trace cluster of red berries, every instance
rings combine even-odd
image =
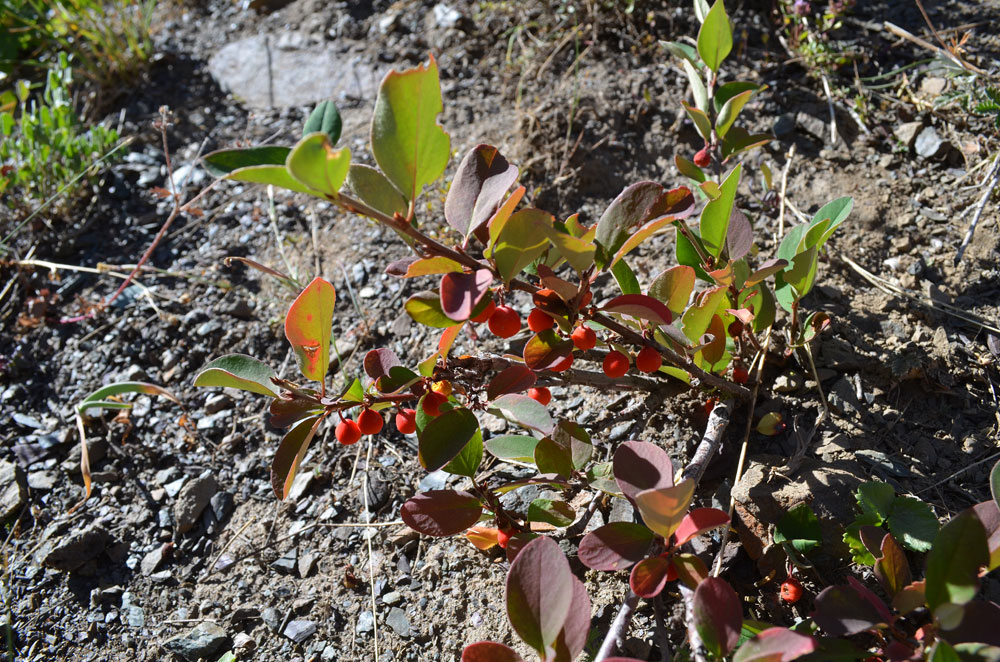
[[[612,350],[605,358],[603,362],[603,371],[608,377],[618,378],[626,374],[630,365],[629,357],[620,351]],[[642,373],[652,373],[658,371],[662,364],[662,356],[653,348],[648,346],[640,350],[635,359],[636,368]]]
[[[342,418],[341,422],[335,427],[335,435],[338,442],[344,445],[351,445],[359,441],[362,435],[376,435],[382,430],[384,423],[382,416],[378,412],[366,407],[361,411],[356,421],[349,418]]]

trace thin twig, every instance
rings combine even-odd
[[[828,109],[830,117],[830,142],[831,146],[836,144],[838,140],[838,131],[836,121],[836,116],[833,97],[828,79],[825,73],[821,73],[821,79],[828,103]]]
[[[954,265],[958,265],[961,260],[964,253],[973,236],[987,203],[990,199],[1000,179],[1000,150],[994,159],[991,168],[983,180],[986,188],[975,209],[973,219],[954,258]]]
[[[689,616],[694,613],[694,591],[685,584],[680,583],[679,588],[685,608],[687,629],[688,633],[688,641],[690,648],[693,662],[707,662],[706,650],[695,625],[695,619]]]
[[[779,226],[777,238],[779,242],[784,237],[784,226],[785,208],[788,203],[786,199],[787,181],[788,175],[796,150],[796,145],[793,143],[786,155],[786,161],[782,170],[780,199],[781,203],[779,211]]]
[[[374,658],[375,662],[379,661],[378,629],[377,620],[376,592],[374,574],[373,552],[371,540],[371,535],[366,537],[368,555],[369,577],[373,630]],[[369,507],[369,477],[372,447],[371,438],[369,436],[367,448],[365,473],[362,487],[364,500],[364,506],[367,516],[371,517],[371,511]]]
[[[593,662],[602,662],[613,655],[617,649],[623,646],[626,632],[639,601],[639,597],[630,589],[597,654]]]
[[[907,40],[925,49],[938,54],[948,59],[961,68],[971,71],[980,75],[986,75],[985,71],[957,57],[947,50],[938,47],[916,36],[902,28],[886,20],[883,24],[883,29],[897,36]]]

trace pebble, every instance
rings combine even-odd
[[[398,603],[402,600],[402,595],[397,591],[390,591],[385,594],[382,598],[383,602],[388,605],[394,605]]]
[[[50,541],[43,546],[39,553],[45,565],[60,571],[74,571],[103,552],[110,537],[109,533],[99,524],[95,523],[88,527],[69,534],[55,541]]]
[[[234,503],[234,497],[232,493],[224,491],[220,491],[213,495],[210,501],[210,505],[217,521],[222,522],[226,521],[232,514],[235,508]]]
[[[277,609],[270,607],[261,610],[261,619],[271,632],[277,633],[281,625],[282,617],[280,613]]]
[[[176,636],[164,642],[163,647],[169,651],[182,657],[189,662],[196,662],[203,658],[216,659],[212,657],[228,644],[229,638],[225,631],[218,625],[212,622],[203,622],[187,632]]]
[[[411,633],[408,619],[404,611],[397,607],[393,607],[390,611],[386,619],[386,623],[395,633],[401,637],[409,637]]]
[[[178,479],[164,485],[164,489],[168,497],[175,498],[180,492],[187,480],[186,476]]]
[[[145,626],[145,617],[144,610],[140,607],[132,605],[125,609],[126,618],[125,619],[126,623],[131,627],[140,628]]]
[[[940,156],[948,149],[948,143],[940,137],[934,127],[926,127],[917,137],[914,146],[918,156],[929,159]]]
[[[27,490],[28,484],[23,470],[18,465],[4,460],[0,462],[0,520],[6,520],[18,514],[27,501],[28,495]]]
[[[146,576],[152,575],[157,569],[164,559],[169,547],[161,544],[157,546],[145,555],[140,563],[140,568],[143,575]]]
[[[902,124],[896,127],[893,133],[896,139],[901,143],[908,148],[912,148],[919,132],[923,125],[922,121],[915,121]]]
[[[288,623],[283,632],[284,636],[299,644],[303,643],[307,639],[316,633],[317,629],[315,622],[307,620],[293,620]]]
[[[372,611],[364,610],[358,616],[356,627],[356,632],[362,634],[371,632],[374,628],[374,617]]]
[[[209,504],[212,496],[218,491],[219,487],[213,475],[209,474],[198,478],[188,483],[181,491],[174,506],[173,513],[177,533],[185,533],[192,529],[203,511]]]
[[[296,572],[298,563],[298,555],[297,548],[293,548],[270,564],[271,567],[279,572],[286,574],[292,574]]]

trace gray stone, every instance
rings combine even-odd
[[[129,607],[125,608],[125,621],[130,627],[137,628],[145,627],[145,619],[144,610],[140,607],[131,604]]]
[[[192,529],[203,511],[209,504],[212,496],[218,491],[219,487],[213,475],[200,477],[188,483],[181,491],[174,506],[173,512],[177,533],[185,533]]]
[[[18,514],[28,499],[27,482],[24,472],[18,465],[4,460],[0,462],[0,520],[4,521]]]
[[[440,490],[445,488],[449,475],[446,471],[439,470],[427,474],[421,478],[418,484],[418,488],[422,491]]]
[[[140,567],[141,571],[144,576],[149,576],[154,573],[165,558],[165,553],[168,548],[164,545],[158,545],[145,555],[140,563]]]
[[[230,492],[222,491],[212,496],[210,503],[213,512],[217,521],[222,522],[226,521],[234,511],[234,497]]]
[[[282,556],[270,564],[273,569],[285,574],[293,574],[297,571],[298,561],[298,555],[297,548],[292,548]]]
[[[775,121],[772,129],[775,136],[779,138],[783,138],[790,135],[794,132],[796,124],[795,116],[789,112],[782,115]]]
[[[298,644],[300,644],[313,635],[318,630],[315,622],[307,620],[293,620],[288,623],[283,632],[283,635]]]
[[[385,604],[390,605],[394,605],[399,603],[402,599],[402,595],[397,591],[390,591],[383,595],[382,599]]]
[[[99,524],[95,523],[88,527],[71,533],[57,540],[49,541],[43,546],[39,553],[39,557],[46,566],[63,571],[74,571],[103,552],[110,537],[107,531]]]
[[[896,139],[900,141],[908,149],[912,148],[919,132],[923,126],[923,122],[919,121],[914,121],[902,124],[896,127],[893,133]]]
[[[358,616],[356,627],[356,632],[362,634],[371,632],[374,628],[374,617],[372,611],[364,610]]]
[[[926,127],[917,137],[915,143],[915,151],[921,157],[929,159],[938,157],[944,154],[947,150],[949,146],[947,142],[939,136],[934,127]]]
[[[164,489],[167,495],[171,498],[177,497],[187,480],[185,476],[164,485]]]
[[[278,108],[311,105],[320,100],[350,97],[368,99],[374,97],[380,77],[377,71],[369,65],[349,58],[331,48],[314,47],[302,49],[294,47],[296,40],[286,33],[275,35],[256,35],[228,44],[217,51],[209,61],[209,71],[223,90],[231,93],[248,106],[256,108]],[[277,48],[277,42],[293,47]]]
[[[311,573],[315,566],[316,562],[316,557],[314,554],[306,553],[299,557],[297,565],[298,573],[301,578],[306,578]]]
[[[261,610],[261,619],[271,632],[277,633],[281,625],[282,617],[280,613],[277,609],[270,607]]]
[[[229,643],[229,638],[225,631],[217,624],[210,622],[204,622],[187,632],[176,636],[164,642],[163,647],[169,651],[182,657],[189,662],[196,662],[203,658],[211,658]]]
[[[410,630],[410,625],[405,613],[401,608],[393,607],[390,611],[386,619],[386,623],[395,633],[401,637],[409,637],[411,633]]]

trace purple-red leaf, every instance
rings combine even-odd
[[[517,178],[518,170],[516,166],[511,165],[495,147],[481,143],[468,152],[458,167],[447,196],[444,211],[448,224],[466,237],[478,227],[489,220],[497,209],[506,192]]]
[[[482,506],[478,498],[464,491],[444,490],[436,490],[417,494],[405,502],[401,509],[401,517],[406,525],[420,533],[433,536],[447,536],[456,534],[474,525],[482,513]]]
[[[590,627],[591,609],[591,604],[584,584],[575,577],[572,577],[573,592],[571,604],[567,617],[555,645],[556,655],[554,660],[570,662],[576,659],[585,646]]]
[[[653,598],[662,591],[668,579],[671,564],[669,560],[661,556],[657,556],[643,559],[633,567],[629,579],[630,587],[635,594],[643,598]]]
[[[1000,508],[995,501],[988,501],[975,505],[972,509],[982,524],[987,536],[987,544],[990,556],[990,560],[987,568],[989,572],[1000,566]]]
[[[753,232],[751,224],[745,215],[738,209],[734,207],[730,217],[726,240],[728,255],[731,260],[736,260],[747,254],[752,246],[753,238]]]
[[[462,653],[461,662],[523,662],[523,659],[513,650],[505,645],[499,643],[487,641],[482,641],[468,645],[464,648]]]
[[[476,306],[489,289],[492,279],[492,273],[487,269],[480,269],[470,273],[447,273],[442,276],[440,286],[440,295],[442,310],[446,316],[455,321],[463,321],[468,319]]]
[[[298,468],[323,417],[315,416],[303,420],[284,435],[272,460],[271,471],[271,483],[274,494],[281,500],[287,497]]]
[[[566,622],[574,596],[573,578],[568,562],[558,544],[548,537],[539,537],[524,546],[511,564],[507,577],[506,588],[506,601],[508,617],[513,628],[522,640],[544,658],[548,657],[547,651],[552,647]]]
[[[401,365],[399,359],[391,349],[386,348],[372,349],[366,353],[363,362],[363,367],[367,375],[371,378],[376,380],[383,376],[388,374],[393,367]]]
[[[671,487],[673,483],[673,467],[669,455],[663,450],[650,442],[638,441],[627,441],[620,445],[614,454],[613,469],[616,481],[625,496],[633,501],[639,492],[652,488]]]
[[[322,410],[315,400],[303,397],[286,392],[273,400],[269,408],[271,416],[269,423],[274,427],[279,428],[287,427],[300,420],[308,413],[322,413],[314,410]]]
[[[624,189],[609,206],[598,222],[595,235],[595,242],[601,249],[598,264],[602,269],[607,267],[614,256],[636,229],[654,219],[665,216],[682,218],[690,214],[694,209],[694,197],[688,188],[682,187],[668,191],[655,182],[646,181],[633,184]]]
[[[730,521],[727,513],[719,509],[713,508],[697,508],[687,513],[678,526],[677,530],[674,532],[675,546],[680,546],[694,537],[715,528],[727,525]]]
[[[964,605],[962,617],[957,627],[944,631],[944,638],[953,644],[969,642],[987,644],[993,646],[1000,646],[1000,605],[991,602],[973,601]]]
[[[672,320],[672,314],[667,306],[658,300],[650,296],[639,294],[625,294],[614,298],[600,309],[605,312],[624,314],[633,317],[648,320],[659,326],[669,325]]]
[[[818,626],[832,636],[853,635],[870,629],[881,623],[888,622],[892,617],[886,618],[887,610],[884,606],[880,609],[864,595],[857,591],[854,585],[846,586],[840,585],[826,588],[815,598],[815,608],[811,616]]]
[[[912,574],[903,549],[891,534],[885,534],[881,544],[881,555],[876,561],[874,568],[874,574],[889,595],[893,596],[912,582]]]
[[[489,400],[494,400],[500,396],[509,393],[518,393],[523,392],[533,386],[537,378],[534,372],[526,366],[518,364],[512,364],[493,378],[487,386],[487,396]]]
[[[756,635],[741,646],[736,652],[733,658],[733,662],[789,662],[817,650],[817,641],[811,637],[785,628],[770,628]]]
[[[329,282],[317,277],[302,291],[289,308],[285,321],[285,334],[297,357],[302,374],[308,379],[319,382],[323,381],[329,366],[329,349],[333,311],[336,298],[334,288]]]
[[[531,337],[524,346],[523,356],[527,367],[533,370],[546,370],[557,366],[573,353],[574,345],[570,339],[560,337],[551,329],[547,329]]]
[[[695,591],[693,602],[693,615],[694,625],[706,648],[718,657],[726,656],[738,643],[743,622],[741,600],[732,587],[725,581],[716,577],[709,577],[701,583]]]
[[[583,564],[592,569],[606,571],[614,571],[627,568],[645,558],[655,535],[645,526],[629,522],[614,522],[598,528],[586,535],[579,544],[578,557]]]

